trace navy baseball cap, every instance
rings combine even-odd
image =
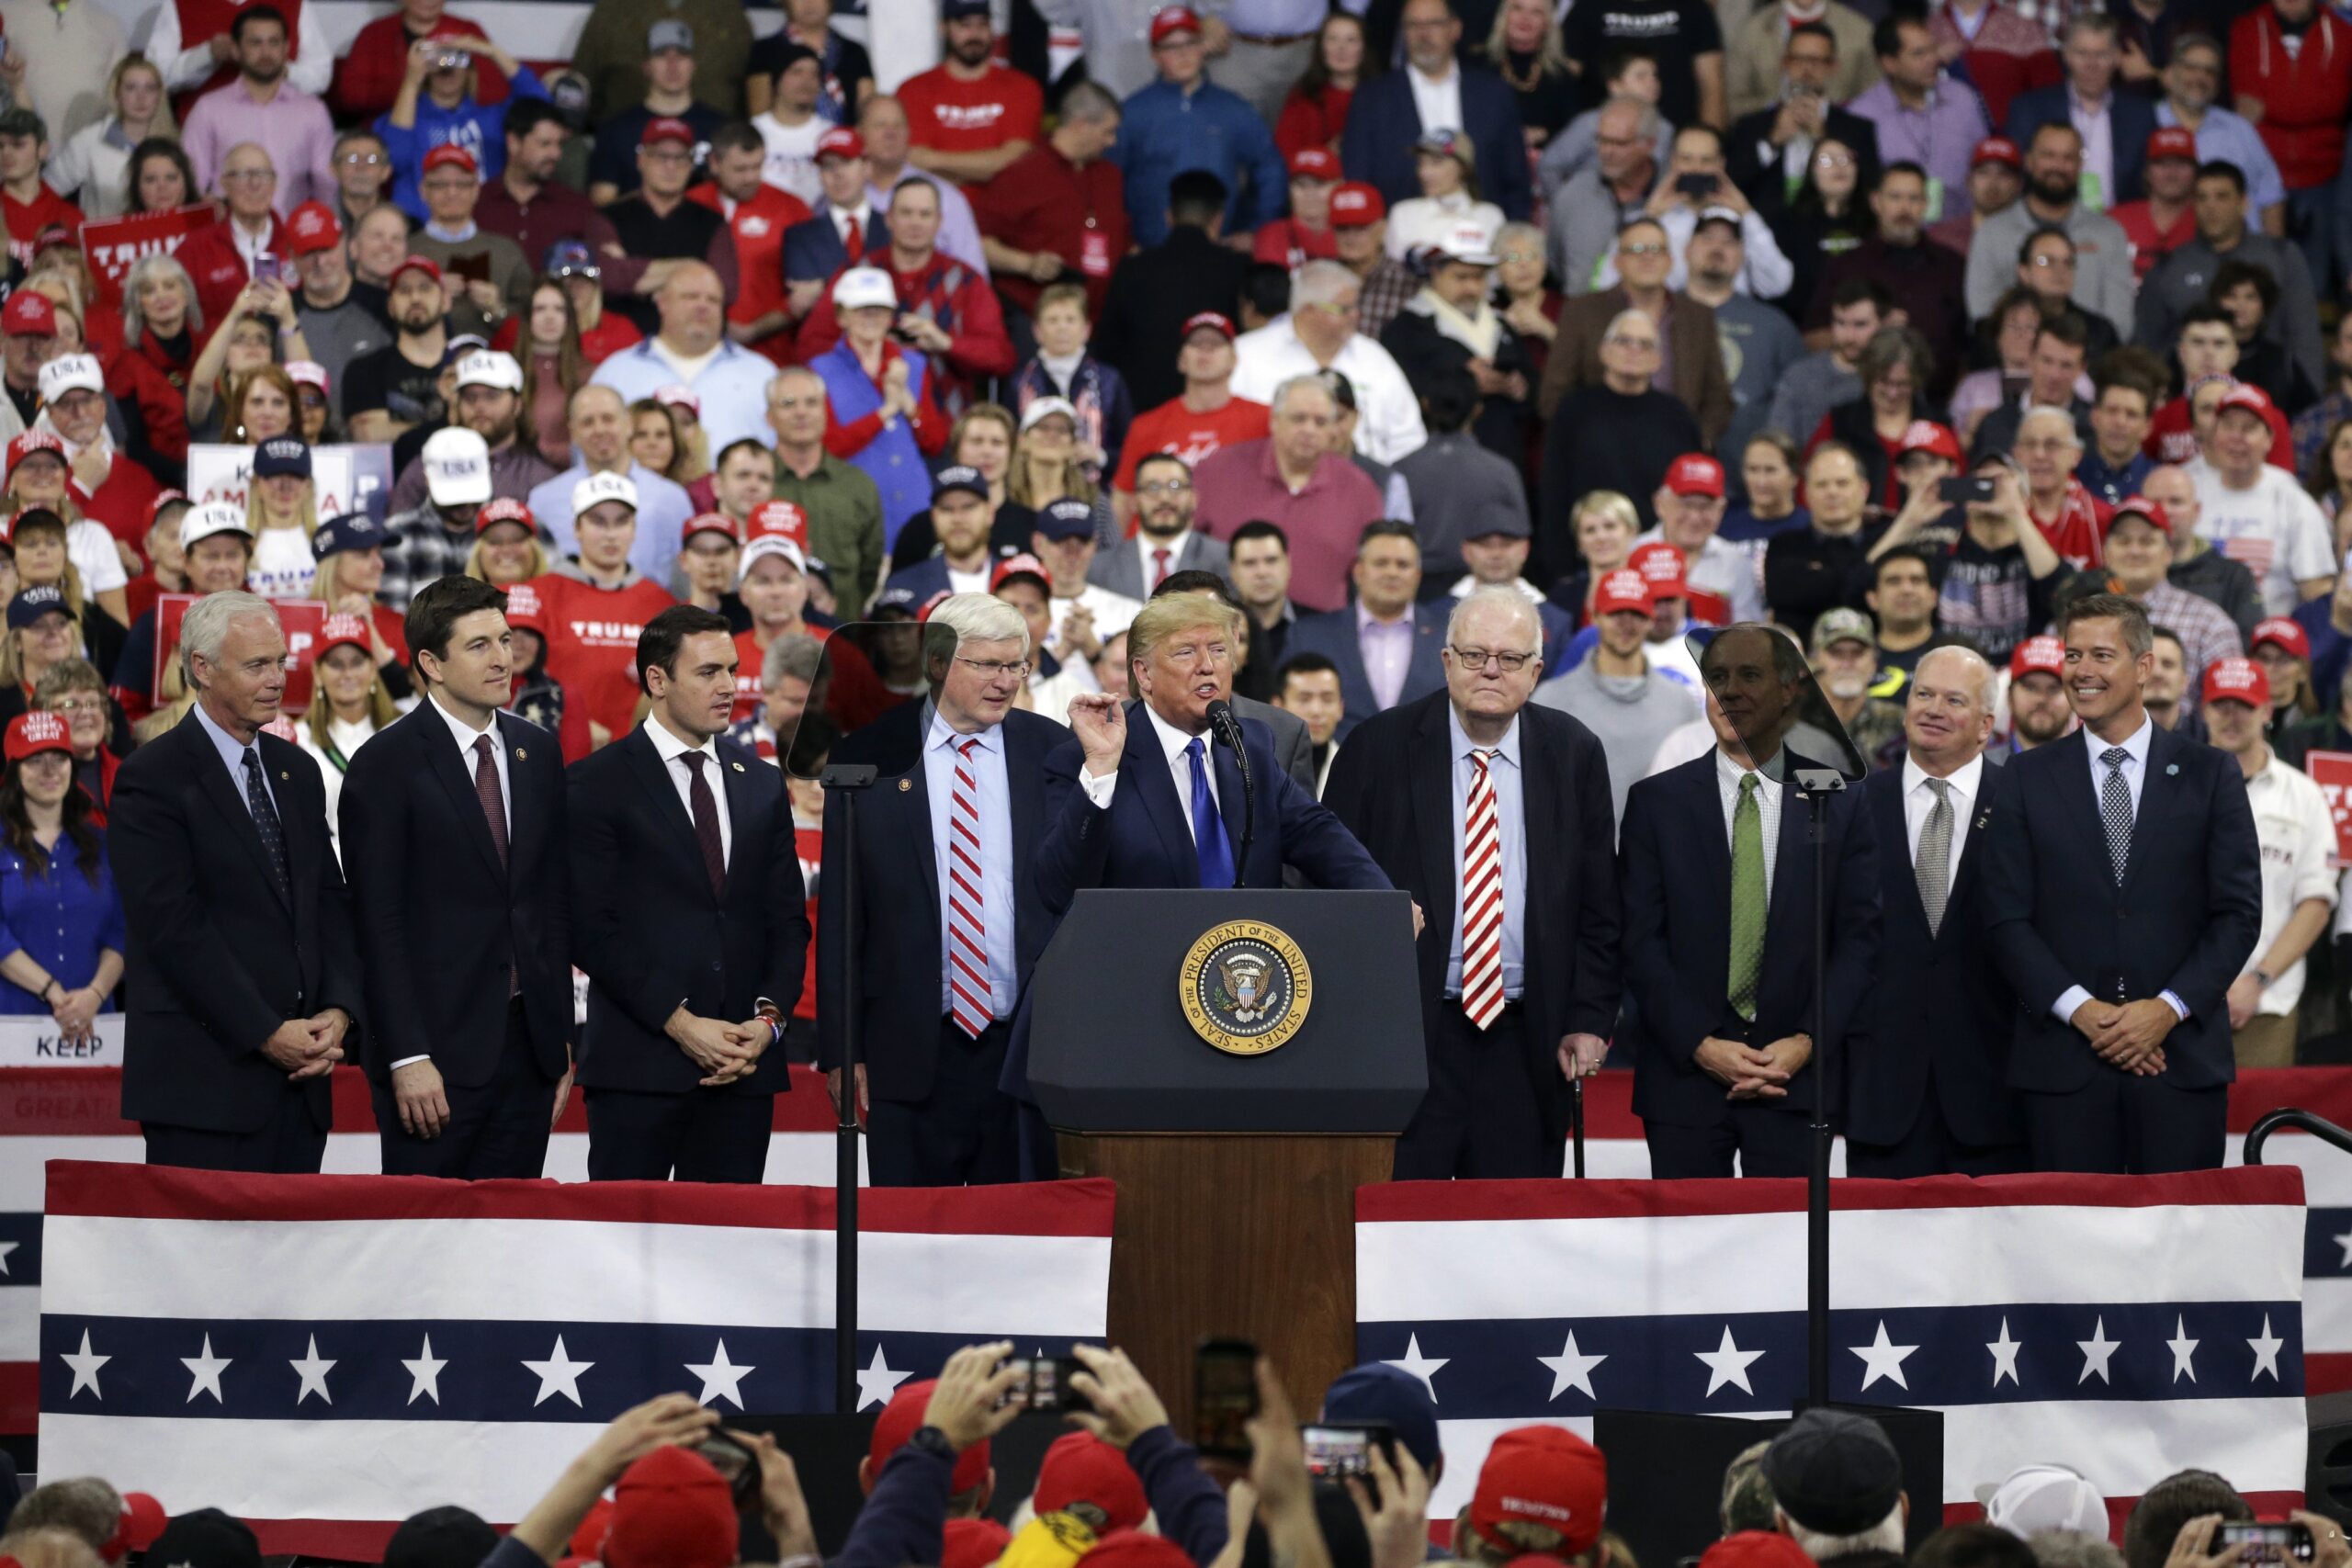
[[[1048,539],[1058,541],[1091,536],[1097,532],[1092,503],[1072,499],[1064,499],[1051,503],[1040,512],[1035,524],[1035,532]]]
[[[311,542],[315,559],[323,560],[335,554],[381,546],[387,541],[387,530],[366,513],[347,513],[322,522],[314,532]]]
[[[45,615],[53,611],[74,619],[74,612],[59,586],[54,584],[37,584],[21,590],[10,602],[7,608],[6,624],[10,630],[32,626]]]
[[[973,495],[985,502],[989,498],[989,484],[977,468],[967,465],[953,465],[943,468],[933,478],[933,500],[950,491],[959,491]]]
[[[601,269],[588,245],[579,239],[565,239],[549,247],[545,256],[543,271],[559,279],[571,276],[579,276],[593,279],[600,277]]]
[[[1387,1423],[1398,1440],[1426,1471],[1433,1470],[1441,1453],[1437,1405],[1429,1389],[1419,1377],[1386,1363],[1374,1361],[1351,1368],[1329,1385],[1323,1401],[1323,1419],[1333,1422],[1379,1421]]]
[[[869,614],[877,616],[886,611],[899,614],[912,619],[921,608],[922,603],[913,589],[903,586],[891,587],[886,586],[876,596]]]
[[[269,438],[259,445],[254,457],[253,473],[256,479],[274,477],[311,477],[312,469],[310,447],[301,440],[292,435]]]

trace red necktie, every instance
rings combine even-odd
[[[1152,583],[1148,587],[1155,592],[1170,574],[1171,553],[1168,548],[1156,548],[1151,552],[1154,565]]]
[[[984,877],[978,858],[980,848],[976,776],[971,754],[980,742],[975,739],[957,741],[947,844],[949,859],[948,944],[951,1014],[958,1029],[975,1040],[989,1027],[994,1011],[985,944]]]
[[[1483,1032],[1498,1018],[1505,1003],[1501,953],[1504,904],[1498,814],[1490,771],[1494,751],[1479,748],[1471,752],[1475,771],[1467,802],[1464,863],[1464,923],[1462,953],[1462,1004],[1471,1021]]]
[[[714,794],[703,770],[708,755],[699,750],[682,753],[682,759],[690,768],[690,796],[695,833],[706,863],[706,867],[714,894],[724,897],[727,871],[723,840]]]
[[[862,231],[858,220],[853,215],[847,220],[846,248],[853,265],[863,258]]]

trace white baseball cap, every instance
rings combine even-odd
[[[523,388],[522,367],[513,355],[503,352],[484,350],[468,355],[459,361],[457,384],[460,389],[471,386],[481,386],[519,393]]]
[[[632,479],[624,473],[598,473],[583,478],[575,484],[571,497],[574,517],[603,502],[618,501],[634,512],[639,508],[638,490]]]
[[[184,550],[203,539],[222,533],[236,533],[251,538],[252,529],[243,510],[229,502],[214,502],[193,507],[182,515],[178,539]]]
[[[1459,263],[1482,266],[1495,266],[1498,260],[1492,248],[1492,237],[1482,224],[1466,220],[1449,225],[1435,241],[1433,249],[1447,258]]]
[[[743,547],[740,557],[739,585],[748,580],[752,568],[761,559],[776,557],[788,560],[798,570],[804,572],[808,570],[806,557],[799,545],[788,536],[777,534],[755,535]]]
[[[834,283],[831,297],[836,311],[845,311],[864,308],[879,307],[896,309],[898,302],[895,287],[888,274],[873,266],[855,266],[845,270]]]
[[[2047,1530],[2073,1530],[2105,1540],[2112,1528],[2102,1494],[2079,1472],[2060,1464],[2039,1463],[2020,1466],[1997,1484],[1976,1487],[1977,1500],[1985,1507],[1987,1522],[2023,1539]]]
[[[78,389],[103,393],[105,389],[104,377],[96,358],[88,355],[67,355],[52,360],[41,367],[39,374],[39,387],[43,402],[52,402],[67,391]]]
[[[1069,419],[1075,429],[1079,422],[1077,412],[1071,401],[1059,396],[1049,395],[1034,400],[1023,411],[1019,423],[1019,431],[1023,434],[1046,417],[1057,414]]]
[[[441,507],[484,503],[492,498],[492,491],[488,446],[482,436],[469,428],[450,427],[435,432],[425,443],[422,454],[430,498]]]

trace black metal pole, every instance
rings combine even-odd
[[[1571,1126],[1574,1178],[1582,1180],[1586,1176],[1585,1112],[1585,1080],[1580,1075],[1572,1081]]]
[[[1830,1163],[1832,1145],[1826,1087],[1831,1071],[1826,1018],[1827,919],[1827,836],[1824,819],[1831,796],[1809,790],[1808,822],[1813,855],[1813,1070],[1812,1146],[1807,1195],[1807,1320],[1809,1402],[1817,1408],[1829,1403],[1830,1333]]]
[[[853,1004],[844,1008],[840,1026],[842,1079],[837,1121],[835,1272],[835,1375],[837,1412],[847,1416],[856,1411],[858,1293],[857,1267],[860,1129],[857,1112],[857,1080],[861,1063],[857,1010]],[[856,854],[856,798],[878,778],[878,769],[873,765],[843,764],[826,767],[820,781],[828,792],[840,792],[842,809],[839,820],[841,886],[820,888],[822,897],[841,900],[842,953],[828,957],[840,965],[838,995],[854,1000],[857,997]]]

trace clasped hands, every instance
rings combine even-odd
[[[700,1080],[700,1087],[722,1087],[750,1076],[772,1041],[773,1032],[765,1018],[758,1017],[739,1024],[692,1014],[681,1005],[665,1023],[665,1033],[707,1075]]]
[[[1727,1099],[1735,1100],[1766,1100],[1786,1099],[1788,1083],[1809,1061],[1814,1046],[1809,1035],[1799,1033],[1781,1038],[1761,1048],[1717,1036],[1704,1037],[1693,1055],[1699,1066],[1727,1087]]]
[[[2163,1042],[2181,1020],[2170,1003],[2160,998],[2149,998],[2119,1004],[2087,999],[2075,1010],[2069,1022],[2090,1043],[2096,1054],[2109,1065],[2136,1076],[2159,1076],[2165,1068]]]
[[[329,1074],[336,1063],[344,1059],[343,1042],[351,1021],[343,1009],[331,1007],[311,1017],[284,1021],[259,1047],[265,1057],[287,1072],[289,1082]]]

